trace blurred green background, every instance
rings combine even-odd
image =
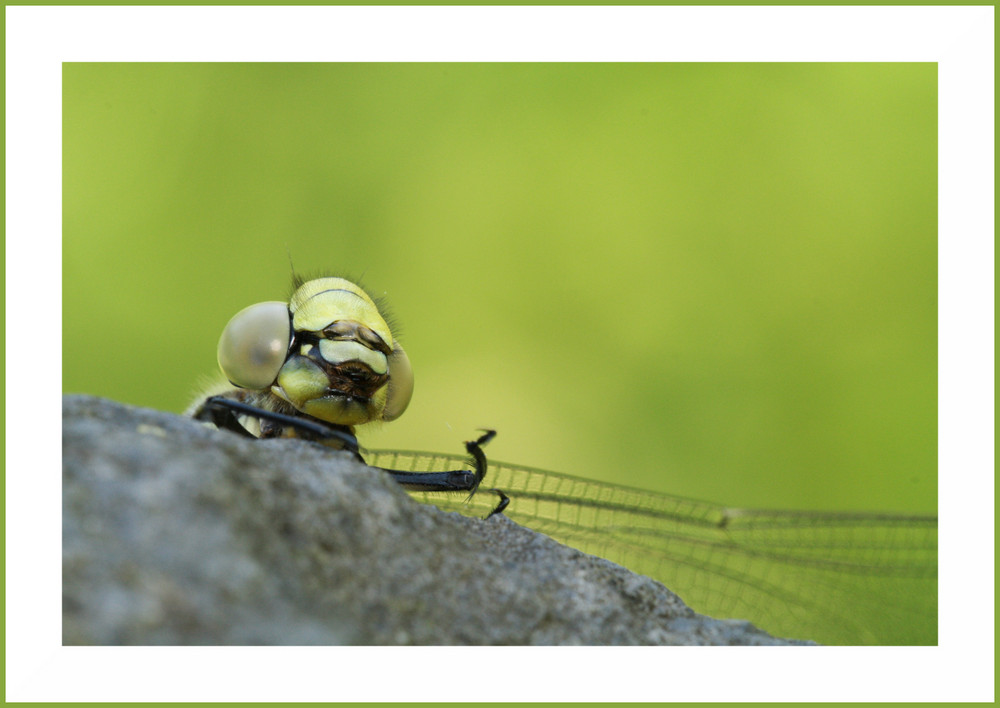
[[[153,408],[180,411],[192,400],[201,377],[216,372],[215,343],[229,317],[251,303],[288,297],[291,257],[298,273],[329,272],[359,277],[370,292],[388,297],[416,372],[412,406],[399,421],[360,435],[363,445],[459,452],[478,426],[500,430],[488,451],[494,458],[734,505],[936,512],[936,155],[937,69],[930,64],[65,64],[64,73],[63,383],[66,392],[86,392]]]

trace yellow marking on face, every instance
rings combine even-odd
[[[323,359],[334,365],[349,361],[358,361],[367,365],[376,374],[386,374],[388,370],[388,365],[386,356],[380,352],[375,351],[356,341],[348,340],[328,340],[324,339],[319,341],[319,349]]]
[[[311,399],[317,398],[326,394],[329,380],[322,368],[314,362],[302,356],[295,355],[289,358],[281,370],[276,381],[276,385],[271,388],[272,392],[291,403],[297,408],[302,410],[302,405]]]
[[[293,315],[293,327],[297,331],[320,332],[335,321],[344,320],[359,322],[373,331],[391,348],[393,341],[391,331],[372,300],[359,286],[341,278],[320,278],[303,284],[293,295],[289,304],[289,309]]]

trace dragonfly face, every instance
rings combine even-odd
[[[393,336],[389,326],[374,300],[359,286],[343,278],[328,277],[298,283],[288,303],[266,302],[253,305],[237,313],[225,327],[218,345],[219,366],[232,388],[213,392],[267,411],[322,421],[352,435],[354,426],[376,421],[389,421],[398,418],[407,408],[413,392],[413,373],[407,353]],[[259,422],[243,416],[240,423],[258,437],[297,435],[303,432],[274,421]]]

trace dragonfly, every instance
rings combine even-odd
[[[417,451],[361,451],[354,429],[368,422],[396,420],[406,409],[413,392],[413,370],[383,313],[386,308],[347,278],[325,277],[307,281],[295,278],[289,302],[264,302],[242,310],[225,326],[218,348],[219,365],[227,381],[210,388],[187,410],[190,415],[253,438],[294,437],[353,452],[362,462],[390,474],[418,500],[451,511],[488,517],[499,514],[580,550],[605,558],[662,582],[698,612],[715,617],[748,620],[774,635],[831,644],[937,644],[937,518],[925,515],[739,509],[512,464],[488,461],[483,447],[496,435],[492,430],[465,444],[467,456]]]

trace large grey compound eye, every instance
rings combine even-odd
[[[269,387],[275,380],[286,359],[292,336],[290,317],[287,302],[264,302],[247,307],[235,315],[226,326],[220,338],[218,348],[218,363],[223,373],[230,382],[241,388],[260,390]]]
[[[394,342],[394,349],[388,357],[388,370],[389,376],[387,400],[382,415],[383,421],[390,421],[399,417],[407,407],[413,394],[414,378],[409,358],[398,342]]]

